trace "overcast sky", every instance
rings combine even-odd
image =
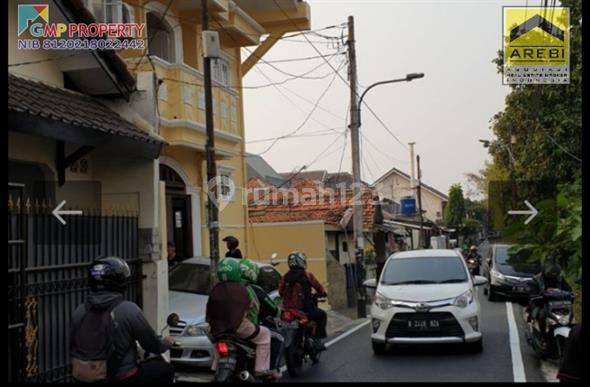
[[[416,141],[416,152],[420,154],[424,182],[446,192],[451,184],[465,181],[464,173],[480,170],[488,156],[478,139],[490,139],[489,119],[503,108],[505,95],[509,92],[491,61],[501,47],[502,5],[525,5],[525,1],[513,0],[441,1],[361,0],[307,0],[311,7],[312,29],[342,24],[350,14],[355,17],[358,72],[360,92],[373,82],[402,77],[411,72],[424,72],[426,77],[414,81],[381,86],[370,91],[365,100],[389,128],[403,143]],[[329,146],[333,144],[309,169],[325,169],[333,172],[338,171],[343,151],[345,121],[350,98],[349,91],[341,79],[336,78],[307,123],[296,134],[312,133],[314,137],[287,138],[279,141],[262,156],[279,172],[291,171],[310,163]],[[279,86],[244,90],[246,142],[289,134],[299,127],[313,108],[313,104],[328,87],[333,76],[320,79],[294,79]],[[409,152],[363,107],[362,134],[362,178],[371,183],[394,166],[409,173]],[[302,35],[277,43],[263,59],[269,61],[318,55]],[[269,84],[265,76],[278,83],[290,77],[260,62],[244,78],[244,87]],[[272,64],[290,74],[302,74],[325,62],[321,59]],[[336,52],[337,48],[320,37],[307,35],[322,53],[329,54]],[[342,165],[342,171],[351,171],[350,137],[348,137]],[[271,142],[247,143],[247,152],[260,153],[267,149]],[[307,76],[320,78],[334,72],[325,64]],[[339,54],[330,60],[335,67],[341,64],[345,56]],[[340,35],[341,30],[337,28],[319,32],[328,35]],[[346,66],[340,73],[347,78]]]

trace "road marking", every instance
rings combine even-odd
[[[347,337],[353,333],[361,329],[369,324],[370,324],[370,320],[368,320],[364,322],[344,333],[325,343],[325,347],[327,348],[339,341]]]
[[[507,317],[508,321],[510,346],[513,369],[513,374],[514,382],[526,382],[526,378],[522,356],[520,348],[520,342],[517,324],[515,319],[513,307],[511,302],[506,302]]]

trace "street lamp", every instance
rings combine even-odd
[[[506,149],[509,155],[513,168],[515,167],[516,162],[512,152],[509,146],[508,146],[501,141],[497,141],[496,143],[497,143]],[[482,143],[484,147],[485,148],[489,148],[491,144],[490,140],[479,139],[478,141]],[[512,136],[511,139],[511,143],[515,142],[514,136]]]
[[[362,93],[358,103],[358,123],[360,127],[361,107],[364,97],[369,90],[375,87],[380,85],[401,82],[410,82],[415,79],[419,79],[424,77],[424,73],[409,73],[403,78],[382,81],[374,83],[365,89],[366,90]]]

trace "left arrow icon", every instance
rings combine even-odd
[[[66,222],[62,217],[61,215],[83,215],[83,212],[80,210],[62,210],[63,206],[67,203],[64,199],[52,212],[53,215],[65,226]]]

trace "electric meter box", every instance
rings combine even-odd
[[[220,42],[219,33],[216,31],[211,31],[207,30],[202,32],[203,52],[204,57],[209,58],[215,59],[220,57]]]

